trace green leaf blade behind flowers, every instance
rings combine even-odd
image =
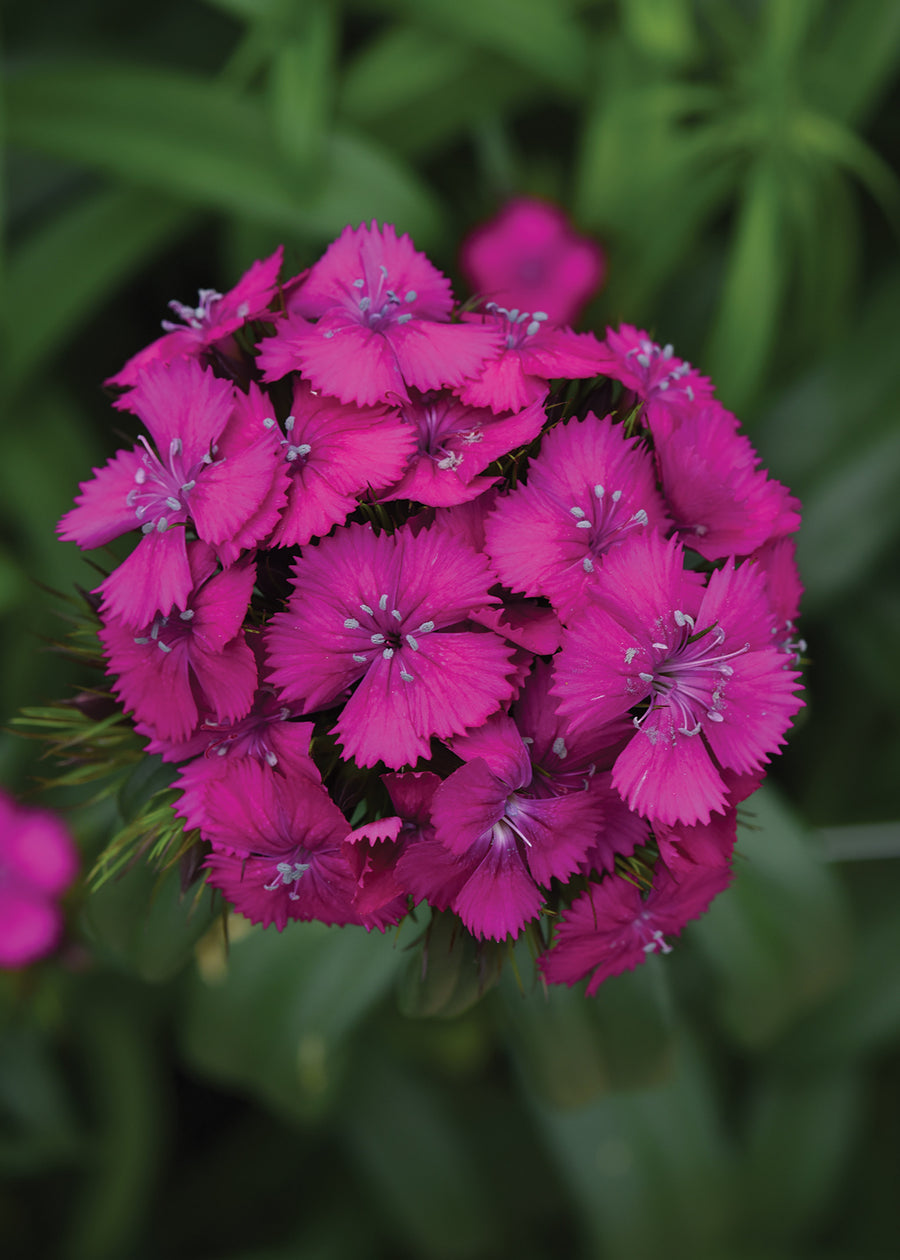
[[[850,958],[849,924],[845,903],[834,874],[771,785],[765,785],[741,807],[741,816],[750,818],[750,824],[739,826],[734,883],[692,928],[693,937],[719,981],[718,1008],[726,1029],[742,1045],[759,1048],[772,1044],[802,1016],[824,1000],[845,980]]]
[[[218,926],[202,941],[197,955],[199,967],[187,984],[180,1022],[183,1054],[205,1077],[250,1091],[281,1115],[306,1122],[330,1108],[344,1074],[347,1044],[358,1024],[386,991],[407,957],[393,934],[370,933],[358,927],[328,927],[318,922],[290,923],[283,933],[255,928],[236,915],[229,919],[231,940],[226,950]]]
[[[779,323],[779,315],[788,270],[785,246],[785,223],[779,177],[775,160],[762,159],[751,169],[744,190],[722,294],[704,360],[725,404],[736,411],[745,408],[752,399],[765,375]]]
[[[588,1254],[610,1260],[716,1260],[733,1253],[729,1247],[734,1195],[732,1154],[720,1126],[713,1073],[684,1035],[678,1039],[669,1079],[656,1085],[608,1094],[583,1107],[557,1108],[532,1094],[528,1096],[530,1107],[591,1242]]]
[[[397,7],[413,12],[416,22],[497,56],[506,58],[543,79],[565,97],[577,96],[585,83],[590,69],[586,32],[561,0],[469,0],[401,0]]]
[[[16,317],[8,320],[5,386],[12,392],[22,387],[44,362],[70,338],[134,270],[188,229],[194,219],[190,210],[166,197],[130,188],[116,188],[90,194],[35,230],[10,254],[7,276],[7,304]]]
[[[558,1107],[582,1106],[600,1094],[655,1085],[668,1077],[673,1067],[675,1042],[664,967],[652,956],[644,966],[605,981],[594,998],[585,998],[583,984],[575,987],[530,985],[533,963],[523,960],[523,973],[527,987],[524,992],[506,975],[501,985],[502,1019],[508,1030],[508,1047],[531,1091],[541,1098]]]
[[[10,80],[8,92],[10,141],[180,198],[190,204],[241,215],[303,237],[321,239],[337,234],[346,223],[369,218],[390,221],[424,245],[435,238],[442,217],[434,197],[408,167],[364,138],[340,131],[327,135],[318,177],[296,181],[286,164],[272,126],[259,102],[239,97],[222,84],[171,71],[63,62],[22,71]]]

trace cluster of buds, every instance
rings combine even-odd
[[[577,334],[548,312],[500,304],[490,292],[459,309],[446,278],[392,226],[347,227],[306,274],[280,281],[281,251],[254,265],[230,293],[202,292],[197,308],[172,304],[180,320],[112,377],[118,410],[134,414],[147,431],[92,475],[59,525],[61,537],[91,549],[133,532],[138,544],[98,587],[100,634],[114,693],[153,752],[174,765],[178,816],[196,833],[208,882],[251,922],[283,928],[291,919],[389,929],[421,903],[455,914],[477,942],[531,935],[548,982],[601,981],[659,951],[729,883],[738,804],[758,785],[800,705],[793,624],[800,592],[790,539],[800,523],[797,501],[769,475],[704,376],[637,329]]]

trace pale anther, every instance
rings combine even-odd
[[[354,618],[346,618],[343,623],[345,629],[356,629],[360,627],[360,624],[358,620]]]

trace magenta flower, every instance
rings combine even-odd
[[[467,763],[452,773],[436,791],[431,810],[436,839],[457,858],[467,877],[450,904],[475,936],[497,939],[519,932],[526,921],[536,915],[544,898],[540,888],[555,878],[564,880],[575,871],[603,824],[603,803],[599,795],[587,789],[555,796],[539,795],[532,788],[534,773],[526,745],[510,716],[497,713],[471,734],[451,741],[451,747]]]
[[[57,902],[76,876],[78,864],[77,851],[66,827],[49,811],[22,806],[0,789],[0,968],[11,969],[27,966],[50,952],[59,938],[63,920]]]
[[[284,463],[290,476],[287,506],[270,539],[274,546],[305,545],[312,537],[326,535],[335,524],[342,524],[358,504],[358,497],[370,488],[377,490],[392,484],[402,474],[415,447],[415,432],[392,411],[344,405],[330,397],[317,395],[306,382],[296,380],[291,413],[281,429],[270,413],[264,423],[279,436]]]
[[[510,200],[494,219],[473,230],[463,243],[460,252],[460,266],[473,292],[510,308],[545,311],[550,320],[558,324],[572,324],[585,302],[602,286],[606,268],[604,252],[594,241],[576,234],[563,210],[537,199],[523,197]]]
[[[709,379],[700,375],[689,363],[675,356],[672,345],[659,346],[645,333],[628,324],[622,324],[618,331],[608,328],[606,340],[602,343],[601,360],[597,371],[621,382],[647,405],[648,417],[663,417],[670,406],[706,400],[712,397],[713,389]]]
[[[559,698],[559,712],[576,727],[598,727],[645,704],[634,720],[635,733],[614,763],[612,784],[634,811],[666,824],[707,822],[711,811],[722,812],[729,800],[720,766],[742,774],[758,770],[783,743],[790,720],[803,703],[795,694],[799,674],[786,669],[783,655],[772,644],[773,623],[760,570],[749,562],[736,569],[732,560],[711,575],[705,589],[699,573],[683,570],[681,544],[650,533],[608,556],[598,599],[571,621],[556,659],[554,692]]]
[[[666,502],[683,543],[710,560],[732,555],[747,555],[769,540],[789,534],[800,527],[799,503],[784,486],[768,477],[748,439],[737,431],[737,420],[713,399],[686,406],[669,407],[663,425],[651,421],[657,462]]]
[[[608,877],[583,893],[563,916],[552,948],[537,961],[547,981],[571,986],[591,974],[585,995],[594,996],[603,980],[641,965],[651,953],[672,951],[664,937],[679,934],[688,921],[702,916],[715,896],[727,887],[733,875],[727,866],[688,868],[675,877],[660,864],[655,870],[653,888],[644,899],[639,888],[621,877]]]
[[[433,530],[414,534],[407,528],[376,536],[369,526],[350,525],[307,550],[295,563],[294,590],[286,610],[272,617],[267,639],[272,679],[286,701],[299,701],[307,714],[332,704],[358,683],[334,727],[347,755],[366,767],[381,761],[396,769],[429,754],[429,737],[447,738],[481,722],[511,696],[511,651],[494,633],[464,629],[468,613],[494,601],[487,591],[493,579],[484,558],[455,540]]]
[[[321,782],[321,775],[310,755],[310,744],[314,728],[313,723],[291,721],[291,708],[280,703],[271,687],[260,687],[257,692],[250,713],[235,721],[217,721],[214,715],[203,716],[191,741],[180,748],[190,747],[203,754],[195,755],[179,770],[177,785],[182,793],[175,812],[184,819],[186,828],[196,828],[204,825],[206,797],[213,783],[227,777],[234,764],[249,757],[287,777],[304,776],[315,782]],[[160,741],[152,741],[146,751],[167,747]]]
[[[638,844],[646,843],[649,837],[648,823],[629,810],[611,784],[610,768],[634,732],[631,722],[623,717],[597,730],[590,728],[575,731],[556,711],[556,698],[550,692],[553,676],[550,662],[538,661],[510,710],[527,748],[534,772],[529,792],[537,796],[553,796],[589,792],[599,800],[603,823],[577,867],[583,874],[614,870],[616,856],[629,856]]]
[[[602,371],[605,358],[601,345],[592,333],[577,334],[567,327],[557,327],[550,323],[545,311],[530,312],[504,308],[490,301],[482,313],[463,316],[467,326],[493,330],[500,345],[499,353],[488,359],[478,373],[470,372],[472,379],[465,382],[457,391],[462,401],[474,407],[486,407],[495,412],[518,411],[545,398],[547,391],[547,381],[559,378],[592,378]]]
[[[403,477],[381,500],[410,499],[429,506],[454,506],[474,499],[494,484],[496,478],[477,476],[489,464],[517,447],[529,444],[539,433],[546,419],[541,400],[512,415],[500,416],[487,409],[468,407],[448,391],[417,396],[401,407],[400,415],[418,437],[418,446]]]
[[[166,334],[131,358],[119,372],[105,381],[107,385],[134,386],[150,363],[168,363],[181,357],[197,357],[232,334],[247,321],[264,317],[269,320],[276,317],[269,309],[277,289],[277,279],[283,256],[283,247],[279,246],[269,258],[254,263],[234,288],[223,295],[213,290],[200,290],[196,309],[173,300],[168,305],[182,323],[161,322]]]
[[[204,834],[214,847],[206,862],[209,883],[220,890],[237,911],[252,922],[283,929],[289,920],[319,920],[330,925],[360,922],[353,905],[355,881],[343,840],[349,832],[347,822],[324,788],[305,776],[287,778],[251,758],[236,762],[230,773],[207,794]]]
[[[98,634],[108,658],[108,673],[117,676],[112,689],[124,706],[160,740],[186,741],[196,729],[201,709],[215,714],[218,721],[234,722],[249,713],[256,689],[257,669],[254,655],[241,632],[255,580],[255,566],[243,561],[214,576],[215,560],[211,548],[200,542],[188,543],[188,559],[193,574],[192,587],[182,609],[165,616],[159,613],[135,636],[134,629],[119,619],[107,615]]]
[[[391,224],[380,229],[374,221],[371,226],[347,227],[310,271],[291,304],[289,318],[281,324],[274,338],[263,341],[259,361],[267,380],[279,379],[287,370],[297,369],[315,388],[344,402],[368,406],[396,398],[409,401],[409,386],[422,391],[460,385],[479,370],[486,357],[495,351],[499,339],[494,329],[448,323],[453,303],[448,280],[415,248],[407,235],[398,238]]]
[[[268,500],[279,455],[270,435],[262,426],[249,430],[241,407],[233,433],[229,427],[236,410],[233,387],[190,359],[181,359],[168,366],[152,363],[120,403],[140,416],[155,443],[155,450],[144,436],[132,451],[119,451],[89,482],[83,483],[74,508],[64,515],[57,529],[61,537],[88,549],[101,546],[127,531],[140,527],[143,535],[135,551],[100,584],[103,612],[136,628],[149,624],[157,613],[168,615],[175,605],[184,608],[193,584],[183,527],[190,521],[201,539],[216,547],[238,538],[247,543],[247,523]]]
[[[588,589],[596,584],[605,553],[651,528],[664,530],[668,524],[664,505],[657,491],[651,457],[643,446],[626,440],[621,426],[589,414],[583,419],[556,426],[543,437],[540,453],[529,462],[527,484],[519,484],[509,495],[497,497],[495,509],[485,525],[486,549],[503,584],[528,596],[547,596],[564,622],[582,602]]]

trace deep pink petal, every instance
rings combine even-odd
[[[102,594],[101,607],[102,615],[115,617],[137,629],[149,624],[157,612],[168,614],[174,606],[185,607],[193,585],[183,528],[176,526],[162,532],[156,530],[143,536],[135,549],[96,589]]]
[[[104,545],[114,538],[139,526],[134,507],[128,504],[127,497],[135,484],[135,475],[142,464],[142,450],[134,449],[116,453],[103,468],[94,469],[94,478],[80,484],[80,493],[75,500],[76,505],[62,517],[57,528],[58,536],[67,541],[74,541],[83,548],[90,549]]]

